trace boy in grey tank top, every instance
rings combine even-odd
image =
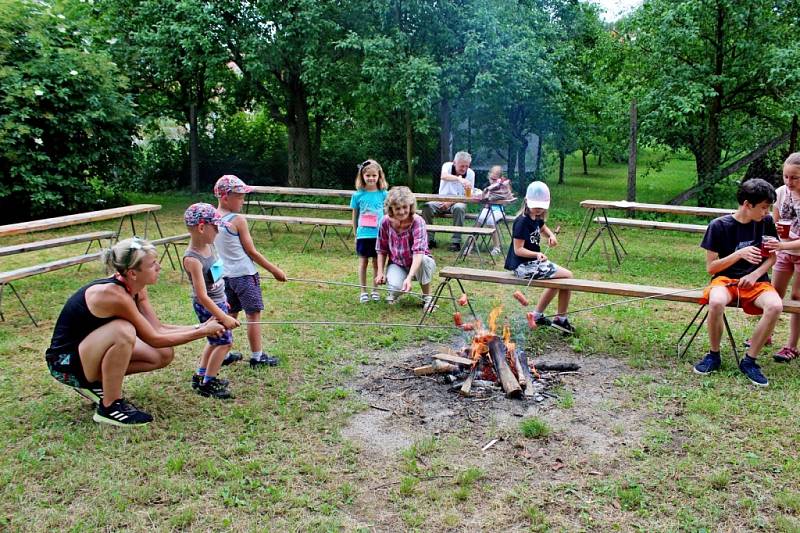
[[[199,395],[220,399],[227,399],[232,397],[228,387],[228,382],[217,378],[222,363],[232,347],[232,329],[241,325],[236,319],[227,314],[229,307],[225,293],[224,281],[222,277],[222,263],[212,245],[219,231],[218,225],[224,224],[212,205],[205,203],[197,203],[192,205],[185,211],[184,220],[190,235],[190,243],[183,257],[183,266],[188,275],[192,290],[192,301],[194,310],[200,322],[204,323],[212,317],[217,319],[226,329],[220,337],[207,337],[208,342],[201,355],[197,371],[192,377],[192,387]]]
[[[226,297],[230,305],[230,314],[234,317],[238,316],[239,311],[244,310],[247,321],[247,335],[251,351],[250,366],[254,368],[278,365],[278,359],[262,351],[261,327],[259,323],[264,306],[261,291],[259,274],[256,268],[256,264],[269,271],[276,280],[286,282],[286,276],[280,268],[270,262],[255,248],[246,219],[240,215],[246,193],[250,192],[250,188],[238,177],[231,175],[225,175],[217,180],[214,189],[215,196],[219,199],[218,212],[226,224],[221,228],[214,244],[223,260]]]

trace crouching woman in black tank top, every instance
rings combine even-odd
[[[46,359],[49,370],[56,380],[71,387],[98,405],[93,419],[97,422],[121,426],[142,425],[152,421],[152,416],[123,399],[122,388],[124,377],[129,374],[152,371],[166,366],[173,360],[174,351],[172,347],[205,337],[221,335],[225,328],[213,318],[205,323],[194,326],[177,326],[162,324],[158,319],[148,299],[147,286],[156,283],[161,269],[155,247],[147,241],[134,238],[121,241],[104,253],[104,261],[114,276],[93,281],[80,289],[68,299],[57,320],[50,346],[46,352]]]

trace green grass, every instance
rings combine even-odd
[[[530,439],[542,438],[548,436],[552,431],[546,422],[537,418],[530,418],[522,421],[520,424],[520,431],[523,436]]]
[[[367,409],[353,387],[371,352],[393,353],[421,342],[450,342],[447,331],[405,328],[363,329],[285,325],[264,327],[265,348],[282,358],[281,366],[258,373],[241,364],[224,370],[237,399],[218,404],[193,394],[188,384],[201,342],[178,347],[174,363],[162,371],[126,378],[125,394],[157,418],[148,428],[126,431],[94,424],[88,404],[49,377],[43,359],[55,318],[66,298],[79,286],[101,274],[92,264],[20,281],[15,284],[42,324],[34,328],[8,290],[3,297],[4,322],[0,324],[0,529],[14,531],[174,530],[217,531],[430,531],[476,529],[551,531],[799,530],[800,524],[800,463],[796,428],[800,426],[800,379],[795,365],[762,364],[772,384],[765,390],[755,390],[739,374],[725,343],[721,373],[700,379],[691,373],[689,361],[674,358],[674,341],[694,311],[693,305],[648,301],[579,311],[620,298],[582,293],[573,295],[571,307],[579,334],[565,346],[559,336],[543,330],[525,340],[529,350],[574,349],[586,357],[613,357],[629,368],[604,385],[625,395],[622,404],[598,404],[596,416],[608,418],[611,437],[631,431],[625,411],[640,413],[635,438],[609,456],[585,454],[557,421],[582,407],[581,376],[560,391],[552,409],[536,412],[537,428],[559,428],[546,439],[522,437],[519,417],[506,422],[485,419],[480,402],[470,406],[473,422],[456,418],[445,436],[415,425],[413,444],[390,456],[341,435],[353,415]],[[598,247],[570,267],[577,277],[690,288],[707,282],[697,235],[624,229],[619,232],[629,253],[622,265],[610,274]],[[420,308],[409,300],[391,308],[382,304],[359,306],[357,289],[320,284],[280,283],[265,279],[266,320],[346,320],[414,323]],[[549,253],[556,262],[565,262],[582,217],[579,200],[625,198],[625,165],[590,166],[589,176],[582,176],[578,158],[569,159],[565,185],[549,180],[553,194],[550,225],[562,225],[561,245]],[[356,282],[355,259],[331,244],[298,254],[306,232],[276,228],[273,239],[259,226],[254,233],[257,245],[292,277]],[[166,261],[161,280],[150,292],[159,317],[166,323],[193,323],[187,285]],[[672,159],[661,172],[649,172],[639,181],[639,201],[663,202],[692,184],[692,161]],[[181,213],[190,202],[212,199],[179,193],[165,195],[132,195],[132,201],[162,203],[159,217],[166,234],[182,232]],[[467,284],[470,299],[482,314],[499,303],[518,310],[509,289],[492,285]],[[46,251],[3,259],[3,270],[60,256]],[[748,337],[754,322],[737,312],[728,313],[739,342]],[[690,351],[692,360],[708,347],[703,331]],[[787,337],[785,319],[774,334],[778,345]],[[480,446],[500,435],[505,439],[483,454]],[[438,250],[439,267],[452,262],[452,255]],[[236,332],[236,349],[247,349],[243,334]],[[449,324],[449,312],[436,313],[438,324]],[[63,229],[35,236],[43,238],[71,233]],[[81,245],[58,254],[83,253]],[[2,244],[26,241],[18,236]]]

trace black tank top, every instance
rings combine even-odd
[[[99,318],[92,314],[87,305],[85,295],[87,289],[96,285],[114,283],[124,288],[124,284],[115,278],[104,278],[91,282],[80,289],[69,298],[62,309],[55,326],[50,346],[45,354],[53,356],[70,353],[77,353],[79,345],[90,333],[116,318],[116,317]]]

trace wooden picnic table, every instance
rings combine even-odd
[[[155,212],[161,209],[161,205],[155,204],[136,204],[133,205],[49,218],[11,224],[0,226],[0,237],[43,231],[70,226],[99,221],[119,218],[120,222],[117,234],[119,235],[125,219],[130,221],[132,231],[135,236],[135,229],[133,215],[143,214],[152,216],[158,229],[159,235],[163,237]],[[147,224],[148,216],[145,220],[145,238],[147,231]]]
[[[704,217],[717,217],[733,213],[736,208],[716,208],[643,203],[637,202],[600,200],[584,200],[579,204],[587,211],[577,235],[568,259],[567,264],[573,260],[585,256],[597,241],[601,239],[610,272],[612,270],[611,259],[606,246],[604,232],[608,233],[614,257],[619,265],[627,253],[618,234],[613,228],[615,219],[608,216],[607,210],[621,210],[642,212],[663,213]],[[599,225],[598,231],[585,249],[582,249],[588,234],[589,228],[593,221],[598,221]],[[653,226],[653,229],[677,229],[677,225],[663,225]],[[595,217],[595,213],[599,210],[599,216]]]

